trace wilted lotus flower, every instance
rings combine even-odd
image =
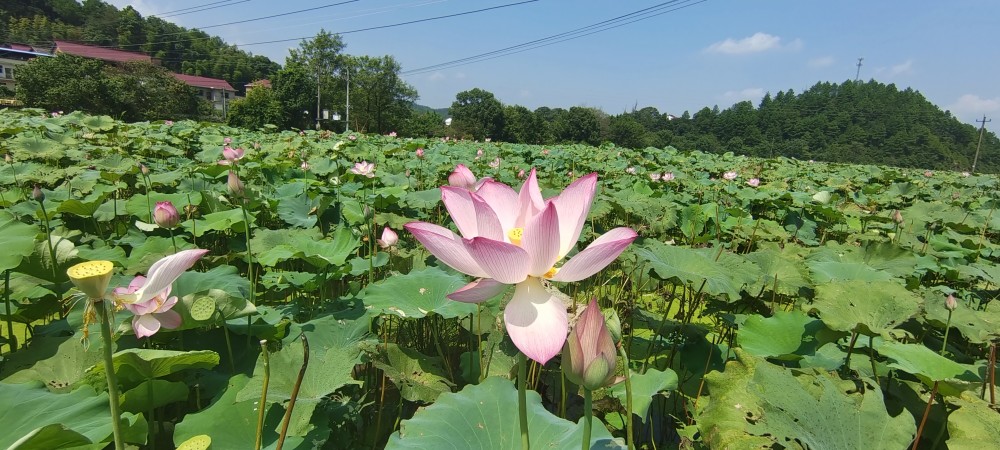
[[[174,206],[170,201],[164,201],[162,202],[156,202],[153,214],[154,222],[159,226],[163,228],[170,229],[177,227],[180,222],[180,218],[178,212]]]
[[[384,249],[394,246],[398,241],[398,235],[393,230],[388,227],[384,227],[383,232],[382,230],[381,238],[376,240],[377,244]]]
[[[674,180],[675,176],[672,172],[664,172],[661,179],[664,182],[668,182]]]
[[[606,326],[604,317],[595,299],[593,299],[581,315],[575,327],[570,333],[565,345],[563,352],[562,370],[568,380],[589,390],[595,390],[610,385],[615,377],[617,362],[617,352],[613,337]]]
[[[625,171],[630,174],[635,174],[637,173],[637,169],[634,167],[628,167]]]
[[[417,148],[415,152],[415,154],[418,159],[422,159],[424,156],[424,154],[425,152],[423,148]]]
[[[113,292],[117,302],[125,305],[134,304],[143,304],[155,298],[162,293],[185,271],[194,265],[194,263],[209,251],[202,249],[191,249],[182,251],[162,258],[151,266],[144,282],[133,290],[131,285],[127,288],[116,288]]]
[[[747,184],[752,187],[759,187],[760,183],[760,182],[759,178],[754,177],[747,181]]]
[[[958,306],[957,299],[951,294],[950,294],[946,297],[945,304],[946,308],[950,311],[954,311],[957,307]]]
[[[899,210],[894,210],[891,217],[898,224],[902,224],[904,220],[903,216]]]
[[[652,173],[648,174],[651,181],[656,182],[660,181],[661,179],[661,174],[659,173]]]
[[[237,175],[234,171],[229,171],[227,183],[227,188],[229,192],[233,197],[240,198],[244,197],[245,193],[245,187]]]
[[[725,180],[731,180],[729,181],[736,179],[738,175],[737,172],[733,171],[726,171],[728,172],[724,172],[723,177]]]
[[[40,202],[44,201],[45,197],[45,195],[38,184],[35,184],[32,191],[32,198],[37,201]]]
[[[238,160],[242,159],[245,155],[245,151],[241,148],[232,149],[231,147],[225,146],[222,152],[224,159],[219,161],[218,164],[225,165],[233,165],[237,164]]]
[[[182,324],[181,316],[176,312],[171,310],[178,300],[176,296],[170,297],[171,288],[169,284],[165,289],[146,302],[130,304],[125,304],[125,308],[134,314],[132,321],[132,328],[137,338],[141,338],[151,336],[159,331],[161,327],[169,329],[176,329]],[[114,295],[125,295],[133,293],[140,289],[148,281],[142,276],[136,276],[127,288],[115,288]]]
[[[593,173],[577,179],[555,198],[543,199],[535,172],[533,168],[519,193],[507,185],[487,179],[474,192],[463,187],[441,186],[442,199],[461,235],[441,226],[423,222],[411,222],[404,226],[439,260],[459,271],[479,279],[448,295],[451,300],[477,303],[498,295],[510,284],[516,285],[515,292],[504,313],[506,328],[513,342],[527,357],[544,364],[560,351],[565,341],[568,328],[566,307],[560,297],[549,292],[542,281],[573,282],[590,277],[611,263],[638,236],[634,230],[623,227],[610,230],[559,267],[556,267],[574,247],[580,236],[596,192],[597,174]]]
[[[370,178],[374,178],[374,173],[375,165],[366,161],[362,161],[354,164],[354,167],[349,171],[357,175],[361,175]]]
[[[501,159],[498,157],[489,163],[490,168],[497,169],[499,168],[501,163]]]

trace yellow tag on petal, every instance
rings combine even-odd
[[[113,270],[113,263],[109,261],[97,260],[99,261],[90,261],[74,265],[67,270],[67,274],[74,285],[85,294],[92,299],[103,299],[109,283]]]
[[[523,228],[512,228],[508,233],[508,237],[511,243],[515,245],[520,246],[523,236]]]

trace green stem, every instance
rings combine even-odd
[[[526,404],[527,364],[525,354],[519,352],[518,363],[518,403],[521,443],[522,450],[530,450],[530,443],[528,431],[527,408]]]
[[[235,375],[235,368],[233,352],[232,348],[230,335],[227,327],[224,323],[223,327],[225,341],[228,354],[229,364],[231,369],[231,373]],[[249,333],[249,327],[248,330]]]
[[[619,355],[623,360],[625,368],[624,373],[624,380],[626,392],[626,406],[627,418],[625,422],[628,450],[634,450],[634,436],[632,427],[633,419],[633,397],[628,356],[623,345],[618,347],[618,351]]]
[[[591,437],[593,417],[592,396],[591,390],[583,387],[584,405],[583,417],[584,425],[581,449],[584,450],[589,450],[590,448]]]
[[[45,223],[45,228],[47,240],[47,244],[50,256],[50,262],[53,276],[52,281],[57,282],[57,272],[56,268],[57,262],[52,240],[51,229],[50,223],[43,201],[38,201],[43,214],[43,219]]]
[[[255,281],[253,271],[253,257],[251,249],[251,228],[248,213],[247,213],[244,200],[241,204],[241,209],[244,220],[245,227],[247,258],[248,267],[247,270],[248,278],[250,282],[250,302],[255,304]]]
[[[260,450],[262,443],[263,428],[266,406],[266,402],[270,371],[269,370],[269,354],[266,340],[261,340],[260,342],[262,350],[264,372],[261,397],[258,407],[258,416],[256,432],[255,450]]]
[[[950,324],[952,317],[952,312],[953,311],[949,310],[946,326],[946,328],[943,339],[942,347],[940,353],[943,356],[946,350],[947,342],[950,329]]]
[[[148,441],[150,450],[155,450],[156,435],[157,428],[155,422],[154,393],[152,379],[147,379],[147,391],[150,401],[150,405],[148,413],[148,429],[149,437]]]
[[[107,380],[112,421],[112,427],[115,445],[115,450],[125,450],[120,423],[120,396],[118,388],[117,379],[114,369],[112,348],[113,342],[110,324],[110,320],[107,311],[108,307],[102,299],[90,299],[98,310],[100,316],[103,345],[104,366]]]
[[[308,365],[309,357],[309,345],[306,337],[303,333],[301,337],[303,348],[303,363],[301,367],[297,378],[292,390],[288,405],[283,418],[282,426],[276,448],[276,450],[281,450],[287,434],[289,424],[291,420],[291,415]]]
[[[4,300],[6,308],[6,317],[7,333],[9,340],[10,352],[13,352],[17,350],[17,344],[12,325],[11,315],[10,292],[9,286],[10,284],[10,269],[4,270]]]
[[[173,231],[172,229],[168,229],[170,236],[173,248],[174,248],[174,252],[177,253],[178,251]]]

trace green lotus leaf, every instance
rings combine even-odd
[[[52,442],[50,439],[62,440],[71,442],[77,441],[78,436],[82,436],[90,442],[107,442],[111,435],[111,417],[106,393],[97,393],[90,386],[84,386],[65,394],[54,394],[35,383],[17,384],[0,383],[0,402],[10,407],[0,408],[0,421],[3,425],[4,432],[0,434],[0,448],[13,448],[45,450],[53,447],[42,447],[37,444]],[[40,430],[41,428],[58,424],[61,428]],[[13,444],[26,437],[17,447]],[[71,430],[63,433],[59,430]]]
[[[892,450],[908,447],[915,435],[916,425],[911,415],[904,412],[894,417],[887,412],[880,389],[868,385],[861,394],[853,383],[844,381],[824,371],[800,373],[768,363],[737,349],[737,360],[727,363],[725,371],[706,375],[708,389],[711,394],[708,406],[698,414],[697,422],[705,443],[714,448],[747,449],[768,448],[774,445],[786,446],[790,441],[808,449],[851,450],[861,449]]]
[[[520,450],[521,446],[518,413],[517,391],[511,381],[498,377],[490,377],[478,385],[470,385],[457,393],[443,395],[433,404],[417,412],[412,418],[401,423],[400,430],[391,436],[385,448],[389,450],[414,449]],[[539,395],[533,391],[528,391],[527,410],[531,448],[576,450],[581,447],[583,422],[576,424],[554,416],[543,407]],[[599,419],[595,419],[590,448],[622,449],[623,445],[613,439]]]
[[[936,381],[941,381],[957,377],[967,372],[968,368],[937,353],[923,345],[917,344],[907,344],[890,341],[886,341],[879,345],[875,346],[876,351],[894,361],[889,366],[919,377],[928,385]]]
[[[867,281],[853,280],[835,282],[819,285],[816,290],[816,300],[811,304],[802,306],[806,310],[818,312],[820,318],[830,329],[847,332],[856,331],[862,334],[887,336],[889,331],[920,312],[922,305],[922,299],[898,283],[891,281]]]
[[[451,392],[452,383],[448,380],[449,375],[443,366],[441,358],[427,356],[415,350],[401,347],[395,344],[386,344],[384,348],[385,352],[386,362],[376,361],[375,366],[384,371],[389,378],[400,390],[400,395],[408,401],[426,404],[434,402],[442,393]]]
[[[115,353],[113,357],[113,367],[121,383],[138,383],[148,380],[162,377],[190,369],[210,369],[219,364],[219,355],[215,352],[206,350],[194,351],[183,351],[144,349],[127,349]],[[91,367],[86,378],[89,384],[98,385],[104,380],[104,364]]]
[[[698,289],[704,282],[704,292],[717,295],[725,294],[731,299],[738,299],[743,285],[736,277],[743,275],[735,274],[730,268],[714,260],[716,249],[698,250],[685,247],[672,246],[656,241],[650,241],[641,247],[635,247],[634,251],[642,258],[649,262],[650,266],[659,278],[666,280],[676,279]]]
[[[949,438],[946,442],[949,450],[978,450],[990,448],[1000,448],[1000,416],[987,402],[969,394],[965,394],[959,399],[950,399],[960,407],[948,415],[948,430]]]
[[[765,248],[746,255],[747,259],[757,265],[760,269],[762,274],[749,290],[753,292],[758,292],[762,289],[782,295],[793,296],[799,295],[802,289],[812,287],[808,271],[805,267],[803,258],[796,252],[797,246],[787,245],[784,249],[772,248]]]
[[[649,408],[655,396],[663,391],[674,390],[678,389],[678,375],[671,369],[667,368],[664,372],[656,369],[648,369],[645,374],[632,373],[630,380],[632,387],[633,413],[645,421],[649,412]],[[627,403],[627,396],[625,381],[616,384],[610,388],[609,393],[620,401],[623,406]]]
[[[147,413],[150,409],[160,407],[174,402],[187,401],[189,394],[189,388],[184,382],[155,379],[145,381],[121,394],[121,410],[136,413]]]
[[[17,268],[20,264],[22,259],[31,255],[35,249],[34,239],[38,231],[36,227],[22,223],[12,214],[8,211],[0,211],[0,248],[4,249],[0,254],[0,271]]]
[[[738,345],[749,353],[761,357],[782,357],[796,359],[800,355],[810,354],[814,353],[816,344],[816,333],[824,328],[823,323],[819,320],[810,317],[800,311],[776,311],[772,317],[765,317],[758,315],[750,315],[740,328],[737,338]]]
[[[392,314],[406,318],[421,318],[433,312],[447,319],[469,315],[477,309],[475,304],[459,302],[448,299],[446,296],[468,283],[464,276],[446,272],[436,267],[430,267],[420,270],[415,270],[405,275],[391,277],[367,286],[359,295],[371,315]]]

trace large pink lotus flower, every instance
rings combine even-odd
[[[153,299],[169,288],[172,283],[201,257],[209,251],[204,249],[193,249],[182,251],[162,258],[153,264],[147,273],[147,277],[144,283],[132,290],[119,288],[114,290],[115,302],[122,304],[143,304]]]
[[[375,165],[366,161],[362,161],[354,164],[350,171],[352,173],[370,178],[375,177],[374,173]]]
[[[151,336],[159,331],[161,327],[169,329],[175,329],[181,325],[181,316],[175,311],[171,310],[178,300],[176,296],[170,297],[171,288],[169,284],[165,289],[146,302],[129,304],[125,304],[125,308],[134,314],[132,321],[132,326],[137,338],[141,338]],[[134,278],[127,288],[118,287],[113,291],[116,296],[131,294],[142,288],[147,281],[146,277],[140,275]]]
[[[543,364],[559,353],[566,339],[568,328],[566,306],[560,298],[547,290],[542,281],[573,282],[587,278],[610,264],[638,236],[634,230],[624,227],[614,229],[599,237],[586,248],[557,268],[558,263],[575,247],[587,217],[596,189],[597,175],[592,173],[575,181],[556,197],[543,200],[533,168],[519,193],[507,185],[487,179],[474,192],[463,187],[442,186],[442,199],[461,235],[443,227],[425,222],[410,222],[404,227],[443,263],[478,279],[449,295],[449,299],[466,302],[481,302],[499,294],[509,285],[515,285],[515,292],[504,313],[506,328],[514,344],[528,357]]]
[[[224,160],[217,161],[219,165],[236,165],[240,159],[242,159],[245,155],[244,149],[240,148],[233,148],[227,145],[224,148],[222,152]]]

